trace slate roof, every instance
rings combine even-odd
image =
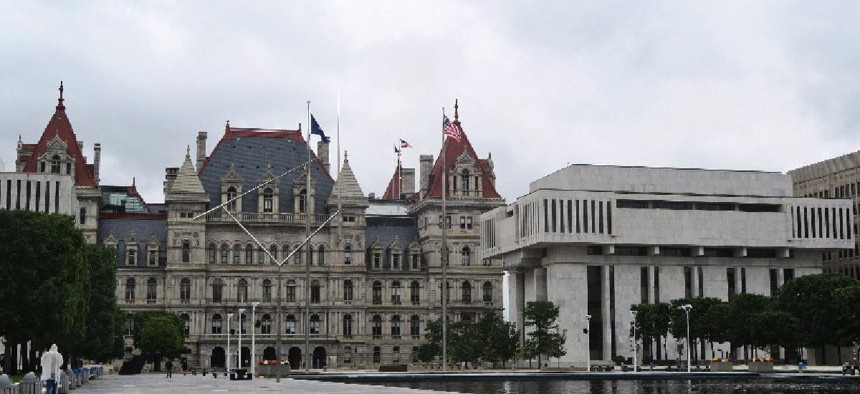
[[[341,198],[343,203],[367,206],[367,199],[364,195],[360,185],[351,169],[346,151],[344,157],[344,162],[337,180],[334,185],[328,201],[329,205],[336,205],[338,194]]]
[[[419,238],[416,219],[408,216],[378,216],[374,217],[368,216],[366,219],[367,226],[365,236],[365,245],[367,246],[366,261],[369,265],[371,255],[374,245],[379,245],[383,251],[382,268],[387,269],[391,267],[391,254],[392,250],[388,248],[396,239],[399,244],[399,251],[401,255],[401,266],[405,271],[408,267],[406,256],[408,256],[408,246]]]
[[[133,235],[138,245],[138,252],[137,267],[147,267],[146,257],[148,256],[147,246],[151,237],[155,236],[159,244],[159,266],[165,266],[167,250],[167,215],[147,214],[105,214],[100,216],[97,243],[101,245],[112,235],[117,242],[117,267],[125,267],[126,251],[126,240]]]
[[[25,144],[26,150],[31,152],[25,164],[22,172],[30,173],[34,173],[38,172],[38,163],[39,157],[45,153],[48,144],[56,136],[60,138],[67,146],[67,151],[69,155],[75,159],[75,185],[92,187],[96,186],[93,174],[94,169],[93,165],[87,165],[82,153],[77,143],[77,139],[65,110],[63,94],[63,87],[61,82],[60,89],[60,94],[54,114],[49,121],[39,140],[35,145]]]
[[[398,181],[401,177],[402,171],[402,166],[399,162],[394,171],[386,189],[381,199],[386,200],[396,200],[401,199],[402,189],[401,191],[399,185],[403,183]]]
[[[187,197],[194,198],[196,195],[201,197],[206,193],[191,161],[189,151],[186,151],[185,159],[176,177],[167,193],[169,196],[165,197],[174,200],[181,197]]]
[[[247,191],[258,185],[268,171],[268,164],[272,165],[272,173],[277,176],[302,164],[307,161],[307,146],[300,130],[238,128],[230,127],[228,122],[224,135],[204,162],[198,172],[200,180],[210,200],[210,206],[215,206],[221,203],[221,179],[231,171],[231,165],[242,179],[242,191]],[[312,150],[312,181],[315,185],[315,213],[325,213],[326,201],[331,192],[334,181],[324,168]],[[303,172],[300,168],[278,179],[279,191],[279,212],[293,212],[293,183]],[[257,191],[242,197],[242,212],[257,212]]]
[[[461,139],[459,142],[450,137],[446,137],[441,150],[431,172],[430,179],[431,183],[426,197],[434,197],[441,198],[442,189],[442,176],[443,172],[442,163],[442,157],[444,152],[446,172],[450,172],[454,167],[456,160],[464,153],[475,160],[475,166],[481,173],[482,189],[484,198],[501,198],[500,194],[497,192],[489,175],[491,166],[490,165],[489,159],[479,159],[472,146],[455,112],[455,119],[452,123],[459,127],[461,132]]]

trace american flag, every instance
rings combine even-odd
[[[450,122],[447,116],[443,115],[443,134],[449,136],[454,139],[459,143],[461,139],[462,133],[458,125]]]
[[[406,141],[402,139],[400,139],[400,148],[403,149],[408,148],[412,148],[412,146]]]

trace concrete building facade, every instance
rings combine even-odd
[[[821,252],[853,248],[853,218],[850,201],[842,199],[792,198],[791,177],[778,173],[666,168],[573,165],[530,183],[530,193],[505,206],[482,215],[482,250],[485,257],[502,259],[505,269],[510,271],[509,308],[511,319],[523,327],[523,308],[528,301],[549,300],[560,306],[560,327],[568,330],[565,356],[558,360],[559,365],[585,366],[587,359],[609,361],[616,356],[633,357],[633,345],[629,332],[632,305],[696,296],[715,297],[725,300],[737,293],[774,294],[780,285],[795,277],[821,272]],[[676,359],[679,351],[671,337],[664,351],[657,342],[644,352],[657,359]],[[725,343],[714,348],[702,346],[699,357],[706,359],[733,351]]]

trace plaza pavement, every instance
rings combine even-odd
[[[339,383],[283,378],[279,384],[273,379],[258,379],[247,381],[232,381],[222,376],[215,379],[210,374],[206,376],[196,376],[176,374],[168,380],[163,373],[154,374],[126,375],[111,374],[100,376],[70,393],[75,394],[99,393],[118,394],[169,393],[183,394],[218,393],[276,393],[323,394],[327,393],[336,394],[346,393],[353,394],[369,394],[373,393],[388,394],[431,394],[444,392],[401,388],[386,387],[377,385]]]

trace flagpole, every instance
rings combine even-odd
[[[308,239],[306,246],[307,255],[305,261],[305,319],[304,323],[305,341],[305,372],[309,372],[310,362],[309,344],[310,318],[309,310],[310,294],[310,278],[311,248],[310,240]],[[307,137],[307,151],[308,165],[306,168],[306,183],[305,204],[306,226],[306,239],[310,237],[310,229],[311,207],[310,203],[311,185],[311,172],[312,168],[310,142],[311,139],[310,134],[312,128],[310,108],[310,101],[307,101],[307,118],[308,122]]]
[[[340,102],[340,90],[338,90],[337,105],[337,155],[338,167],[337,171],[338,181],[341,170],[340,147],[340,115],[341,111]],[[342,228],[343,218],[341,213],[338,219],[338,244],[341,248],[341,252],[343,253],[342,248]],[[343,193],[343,190],[338,190],[338,197],[337,201],[338,205],[338,211],[341,212],[342,210],[342,206],[341,197]],[[343,185],[341,182],[340,186],[342,189]]]
[[[441,293],[442,307],[442,358],[443,364],[442,369],[443,373],[447,371],[447,307],[448,298],[447,267],[448,261],[447,238],[447,220],[446,207],[447,179],[446,152],[444,127],[443,125],[442,141],[443,146],[442,155],[442,227],[442,247],[441,252],[442,274],[442,289]],[[444,125],[445,111],[443,106],[442,110],[443,116],[443,123]]]
[[[397,193],[395,197],[395,201],[396,200],[400,199],[402,185],[400,184],[402,183],[401,176],[401,152],[403,148],[401,146],[401,148],[397,150],[397,186],[396,184],[397,189]]]

